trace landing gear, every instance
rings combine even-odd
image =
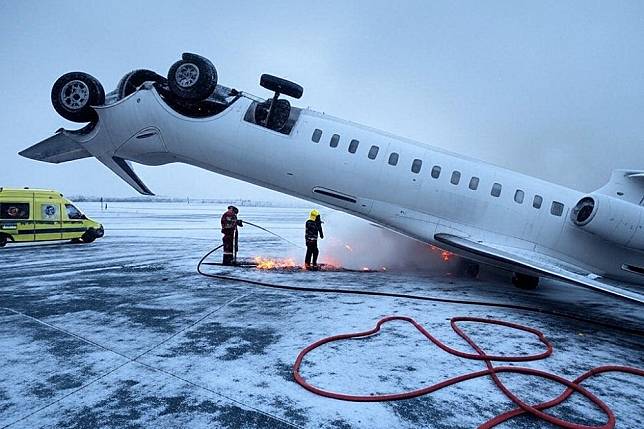
[[[148,81],[151,81],[162,84],[166,83],[166,78],[153,71],[145,69],[139,69],[130,72],[123,77],[119,82],[117,88],[119,99],[122,99],[135,92],[139,86]]]
[[[168,73],[168,84],[172,94],[180,99],[191,101],[202,101],[209,97],[215,89],[217,82],[217,73],[213,64],[207,59],[196,54],[184,53],[181,60],[172,65]]]
[[[539,277],[532,276],[515,272],[512,276],[512,283],[515,287],[526,290],[534,290],[538,285],[539,281]]]
[[[105,95],[103,87],[98,80],[88,74],[80,72],[70,72],[62,76],[54,83],[51,93],[51,100],[54,108],[61,116],[70,121],[82,123],[95,121],[98,117],[91,105],[101,105],[105,103]]]

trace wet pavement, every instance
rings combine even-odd
[[[515,364],[550,371],[571,380],[595,366],[611,364],[644,368],[644,337],[586,322],[520,310],[421,301],[398,298],[281,291],[199,276],[194,269],[202,254],[219,243],[218,206],[151,203],[111,203],[108,211],[99,211],[97,203],[80,204],[89,216],[105,224],[106,237],[86,246],[69,244],[10,246],[0,250],[0,428],[68,427],[75,428],[113,427],[334,428],[472,428],[513,407],[488,378],[473,379],[419,398],[391,402],[369,403],[346,402],[318,396],[302,388],[293,379],[292,366],[300,350],[317,339],[336,334],[371,329],[379,318],[393,314],[411,316],[441,340],[462,351],[472,351],[449,327],[449,317],[464,316],[502,319],[539,329],[552,341],[555,352],[545,360]],[[266,271],[209,266],[206,271],[269,282],[310,287],[361,289],[523,305],[571,314],[604,323],[642,330],[642,307],[567,285],[545,280],[535,292],[516,289],[494,273],[483,272],[479,280],[455,276],[445,269],[389,270],[384,272]],[[484,367],[483,363],[450,356],[431,344],[409,325],[394,321],[373,337],[328,344],[310,353],[303,362],[302,375],[324,389],[354,394],[390,393],[411,390]],[[590,378],[583,384],[615,412],[618,428],[644,428],[644,377],[611,372]],[[463,323],[463,328],[489,353],[516,355],[538,353],[543,346],[529,335],[501,327]],[[299,244],[307,208],[242,208],[242,216]],[[302,258],[299,250],[264,232],[247,226],[242,231],[241,255]],[[563,390],[556,383],[508,373],[500,376],[510,389],[530,404],[551,399]],[[602,412],[577,393],[549,413],[579,423],[598,425],[606,420]],[[554,426],[523,415],[499,426],[503,428],[545,428]],[[339,235],[339,225],[349,221],[346,215],[324,213],[328,239]],[[343,257],[332,254],[334,264]],[[321,243],[323,262],[326,243]]]

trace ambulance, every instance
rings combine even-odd
[[[104,235],[104,230],[101,224],[87,217],[70,201],[60,193],[54,190],[2,188],[0,186],[0,248],[9,243],[61,240],[70,240],[74,242],[90,243]]]

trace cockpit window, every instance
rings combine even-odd
[[[289,135],[293,129],[301,113],[301,109],[291,106],[287,99],[278,99],[273,107],[272,104],[274,100],[270,99],[263,102],[256,101],[251,104],[244,117],[245,121],[258,125],[283,134]],[[318,140],[312,139],[316,142],[319,142],[319,137]],[[321,130],[315,130],[320,132],[321,138]]]
[[[83,219],[83,215],[74,205],[70,204],[65,204],[65,206],[67,213],[69,219],[77,220],[78,219]]]

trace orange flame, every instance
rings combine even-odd
[[[261,257],[262,256],[257,256],[253,259],[257,265],[257,269],[268,270],[277,269],[294,268],[299,267],[292,258],[281,259]]]

